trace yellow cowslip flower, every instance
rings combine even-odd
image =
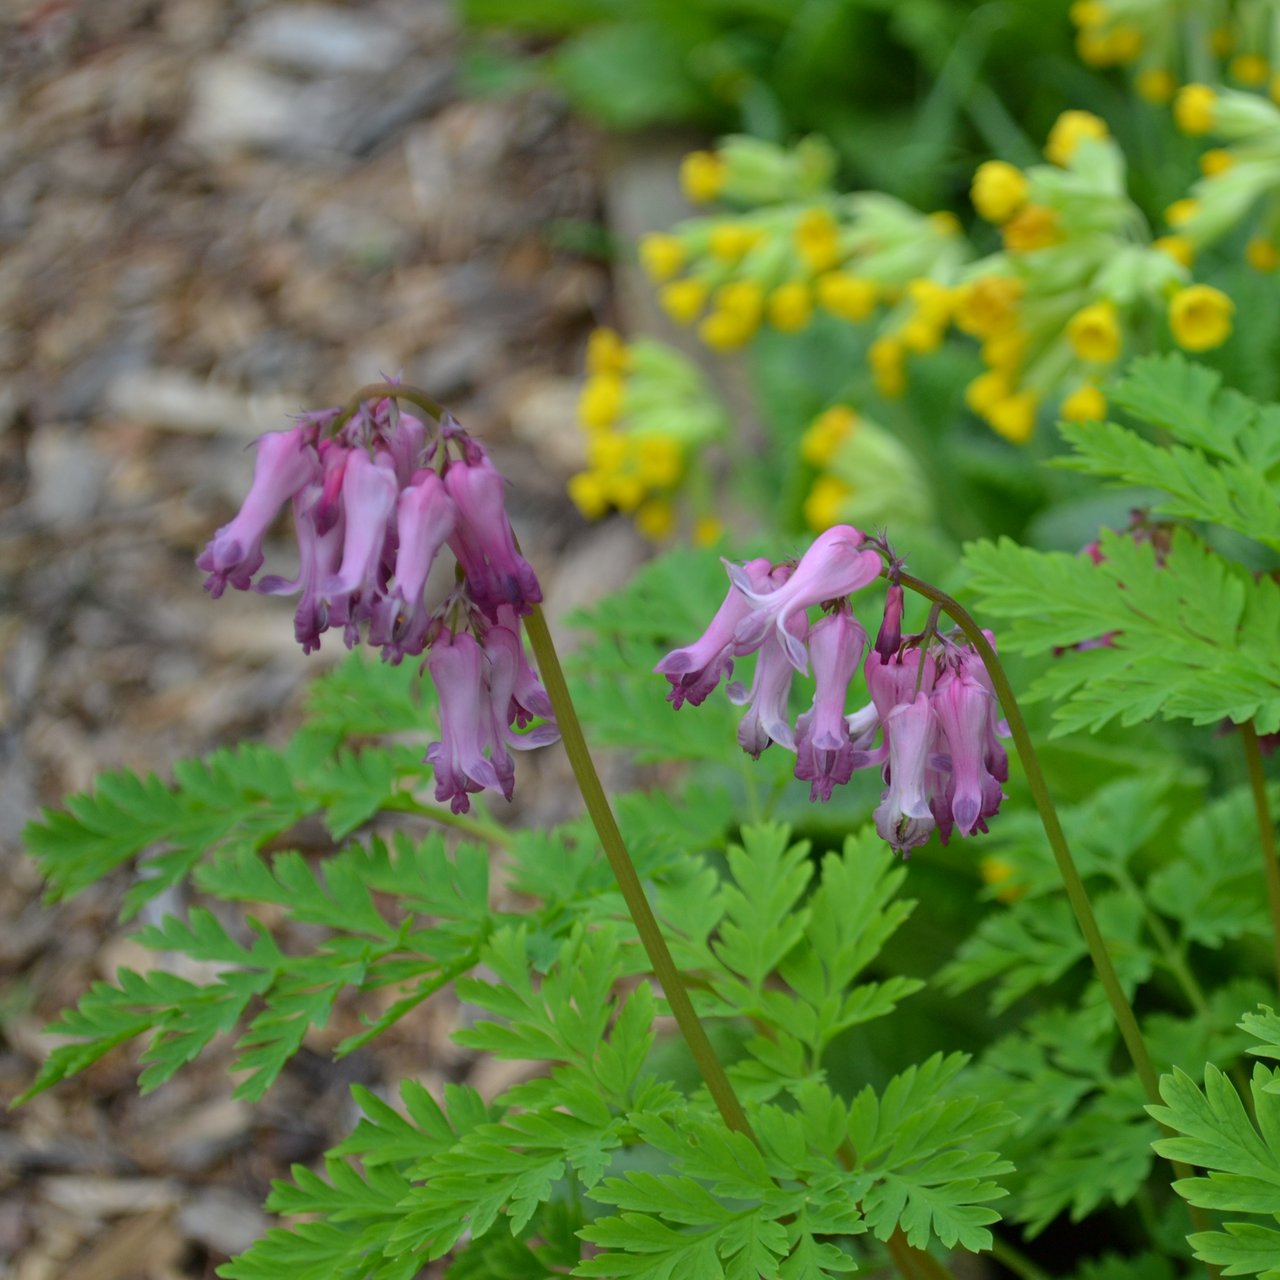
[[[816,418],[801,438],[800,451],[804,461],[818,468],[825,466],[834,455],[840,446],[857,428],[860,422],[858,415],[846,405],[838,404],[827,409]]]
[[[1247,263],[1256,270],[1266,273],[1273,271],[1280,263],[1280,251],[1272,241],[1264,237],[1252,237],[1246,247],[1244,256]]]
[[[817,274],[831,270],[837,263],[840,257],[839,226],[832,214],[825,208],[815,207],[806,210],[799,218],[793,232],[793,236],[797,251],[810,271]]]
[[[601,430],[592,433],[587,443],[587,461],[591,469],[607,477],[615,473],[623,466],[628,454],[628,437],[623,433],[611,430]]]
[[[819,277],[815,286],[818,300],[825,310],[842,319],[853,322],[862,321],[870,315],[876,304],[877,288],[874,282],[843,272],[836,271],[827,273]]]
[[[813,305],[810,289],[804,281],[788,281],[773,290],[768,299],[768,318],[772,327],[783,332],[798,332],[807,327],[812,317]]]
[[[1008,373],[1013,373],[1020,367],[1025,357],[1028,341],[1027,335],[1015,328],[1007,332],[995,335],[984,342],[981,349],[981,358],[988,367]]]
[[[1189,135],[1205,135],[1213,129],[1217,94],[1211,87],[1196,82],[1182,86],[1175,99],[1173,111],[1175,122],[1180,130]]]
[[[1200,210],[1200,202],[1193,198],[1188,197],[1176,201],[1166,208],[1164,215],[1167,223],[1174,228],[1184,226],[1195,218]]]
[[[963,234],[963,227],[956,215],[949,210],[938,210],[927,215],[927,220],[935,233],[949,238]]]
[[[653,541],[662,541],[675,529],[676,515],[674,507],[669,501],[659,498],[650,498],[635,510],[634,522],[637,529],[643,536]]]
[[[1256,88],[1267,82],[1271,70],[1265,57],[1255,53],[1240,53],[1231,60],[1228,70],[1229,75],[1239,83],[1247,87]]]
[[[1102,0],[1074,0],[1068,11],[1069,20],[1078,28],[1099,27],[1106,24],[1110,15],[1108,7]]]
[[[1013,389],[1007,374],[998,370],[991,370],[970,381],[965,390],[965,404],[976,414],[985,418],[993,407],[1010,396]]]
[[[1117,312],[1114,304],[1107,300],[1100,300],[1082,308],[1073,315],[1066,326],[1066,333],[1073,350],[1080,359],[1100,363],[1111,363],[1119,356],[1123,341]]]
[[[1057,211],[1046,206],[1029,204],[1003,226],[1001,230],[1005,249],[1014,252],[1030,252],[1047,247],[1059,242],[1062,237]]]
[[[970,192],[972,204],[979,215],[987,221],[999,225],[1013,216],[1026,204],[1030,185],[1022,170],[1004,161],[990,160],[980,165],[975,173]]]
[[[658,488],[669,488],[679,479],[683,466],[683,453],[679,442],[670,436],[658,433],[633,437],[633,451],[636,467],[641,478],[650,486]]]
[[[837,477],[824,474],[816,479],[804,503],[803,512],[807,524],[814,532],[821,532],[840,522],[842,507],[853,492],[852,486]]]
[[[908,295],[915,307],[915,316],[931,324],[944,326],[949,323],[955,306],[955,295],[952,290],[936,281],[925,277],[918,277],[908,282],[906,289]]]
[[[1170,302],[1168,314],[1170,326],[1176,342],[1186,350],[1200,352],[1220,346],[1231,334],[1234,305],[1228,296],[1216,288],[1203,284],[1197,284],[1177,291]]]
[[[579,422],[584,428],[593,429],[606,428],[615,422],[620,414],[625,392],[625,381],[615,373],[601,373],[589,377],[585,382],[579,397],[577,409]]]
[[[984,883],[994,889],[994,897],[999,901],[1010,904],[1025,896],[1027,890],[1026,886],[1008,883],[1018,874],[1014,865],[996,855],[986,855],[979,861],[979,870]]]
[[[764,234],[759,228],[735,222],[724,222],[712,227],[709,240],[709,250],[712,256],[722,261],[732,264],[739,261],[762,239]]]
[[[926,355],[936,351],[941,344],[945,331],[945,324],[937,324],[925,318],[917,316],[907,321],[898,332],[898,339],[907,350],[919,355]]]
[[[1107,401],[1102,392],[1092,383],[1084,383],[1064,399],[1060,407],[1060,417],[1070,422],[1105,421],[1107,409]]]
[[[1231,28],[1225,25],[1220,25],[1210,34],[1210,50],[1216,57],[1223,58],[1229,55],[1235,47],[1235,38]]]
[[[684,157],[681,164],[679,174],[681,188],[686,197],[694,203],[706,203],[716,198],[723,189],[727,176],[727,164],[717,153],[705,151],[694,151]]]
[[[708,286],[701,279],[688,278],[670,282],[659,291],[659,303],[674,322],[681,325],[691,324],[702,311],[708,297]]]
[[[1109,51],[1112,65],[1126,66],[1136,60],[1142,52],[1143,44],[1143,36],[1140,28],[1129,22],[1117,22],[1111,29],[1109,36]]]
[[[671,235],[655,233],[642,236],[638,248],[638,254],[641,265],[652,282],[660,284],[672,279],[682,270],[687,258],[685,247],[680,239]]]
[[[1273,102],[1280,104],[1280,72],[1271,77],[1269,84],[1269,96]]]
[[[1152,248],[1164,253],[1185,267],[1190,268],[1194,261],[1194,246],[1185,236],[1177,235],[1169,235],[1157,239],[1152,243]]]
[[[1150,67],[1141,71],[1135,76],[1134,83],[1135,90],[1145,100],[1154,105],[1165,105],[1173,98],[1178,86],[1176,77],[1165,67]]]
[[[1004,331],[1015,322],[1017,304],[1023,294],[1023,283],[1015,277],[992,274],[978,277],[958,287],[955,293],[954,323],[964,332],[979,339],[986,339]]]
[[[699,325],[699,335],[708,346],[721,351],[731,350],[743,345],[753,337],[759,326],[764,308],[763,289],[755,280],[730,281],[716,290],[713,300],[713,310]]]
[[[1229,150],[1222,148],[1213,148],[1203,153],[1199,160],[1199,166],[1203,175],[1207,177],[1212,177],[1225,172],[1232,168],[1235,163],[1235,158]]]
[[[609,500],[608,483],[601,473],[594,471],[585,471],[571,477],[567,486],[568,494],[583,516],[589,520],[599,519],[609,508]]]
[[[644,499],[646,490],[643,481],[632,472],[619,472],[606,477],[606,481],[611,502],[619,510],[625,513],[633,512]]]
[[[597,327],[588,338],[585,364],[588,374],[623,374],[631,367],[631,355],[624,341],[616,331],[607,327]]]
[[[987,421],[997,433],[1010,442],[1019,445],[1027,443],[1034,434],[1036,423],[1037,397],[1032,391],[1016,393],[996,403],[986,414]]]
[[[1089,112],[1078,110],[1069,110],[1061,113],[1051,129],[1044,149],[1045,155],[1052,163],[1065,167],[1074,155],[1081,142],[1088,140],[1104,140],[1110,135],[1106,123],[1097,116]]]
[[[702,547],[710,546],[716,543],[724,532],[724,524],[714,517],[704,515],[697,518],[694,523],[691,535],[692,542],[695,546]]]
[[[882,395],[888,398],[895,398],[902,395],[906,390],[905,351],[901,343],[894,337],[884,336],[875,340],[868,349],[867,357],[877,388]]]

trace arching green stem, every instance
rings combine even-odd
[[[951,597],[928,583],[902,572],[900,582],[940,607],[956,622],[984,662],[1005,715],[1030,788],[1065,887],[1093,963],[1147,1098],[1154,1105],[1164,1105],[1159,1090],[1159,1079],[1129,999],[1123,989],[1095,917],[1089,897],[1072,856],[1041,767],[1009,680],[991,644],[970,614]],[[1192,1169],[1179,1161],[1172,1164],[1179,1179],[1193,1176]],[[1189,1206],[1194,1221],[1203,1212]]]
[[[1272,817],[1261,753],[1254,721],[1250,719],[1239,725],[1244,747],[1254,800],[1273,930],[1277,985],[1280,990],[1280,863],[1277,859],[1276,834]]]
[[[332,425],[332,430],[337,431],[349,420],[358,409],[361,403],[367,400],[388,398],[408,401],[423,409],[438,422],[444,411],[441,406],[419,388],[392,383],[376,383],[361,387],[347,403]]]
[[[758,1142],[741,1105],[699,1019],[662,934],[625,845],[586,744],[547,624],[540,607],[535,604],[525,622],[538,667],[556,716],[564,746],[585,803],[656,976],[711,1095],[727,1127]]]

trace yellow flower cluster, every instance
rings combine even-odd
[[[725,413],[708,389],[699,371],[679,353],[651,340],[624,341],[611,329],[599,328],[589,338],[586,362],[587,376],[578,401],[578,421],[585,435],[587,469],[572,477],[568,486],[569,495],[585,517],[598,520],[611,509],[631,514],[640,533],[654,540],[663,540],[677,527],[676,492],[695,464],[698,447],[724,434],[727,424]],[[695,524],[695,532],[715,541],[705,512]]]
[[[700,203],[717,197],[752,209],[682,222],[670,232],[645,236],[638,247],[641,265],[659,290],[659,301],[675,324],[696,326],[701,340],[717,351],[731,351],[748,343],[763,324],[786,334],[801,331],[821,312],[855,324],[871,318],[880,302],[898,302],[916,281],[947,277],[966,254],[959,224],[950,213],[924,215],[889,197],[870,192],[845,197],[815,185],[817,173],[829,182],[830,172],[800,154],[810,141],[791,151],[755,140],[729,139],[715,152],[696,152],[686,157],[681,170],[685,194]],[[903,339],[905,350],[933,349],[947,324],[931,322],[929,304],[911,295],[921,314],[898,317],[904,323],[919,320]]]
[[[931,516],[927,486],[913,458],[894,436],[840,403],[819,414],[802,437],[800,449],[803,461],[816,472],[804,504],[804,519],[815,533],[845,521],[866,528],[892,519],[896,525],[927,522]]]
[[[1009,441],[1022,444],[1033,435],[1039,403],[1061,395],[1060,415],[1071,420],[1099,419],[1106,413],[1106,400],[1098,385],[1130,344],[1140,314],[1165,309],[1173,338],[1187,350],[1202,351],[1221,344],[1230,335],[1232,307],[1226,295],[1206,285],[1188,285],[1194,244],[1180,233],[1144,245],[1143,223],[1124,193],[1124,162],[1103,121],[1084,111],[1068,111],[1054,124],[1044,151],[1052,164],[1023,171],[998,160],[982,165],[975,175],[971,197],[978,213],[1001,227],[1004,251],[970,267],[957,291],[955,326],[979,340],[987,371],[971,382],[965,395],[969,407]],[[1169,211],[1170,224],[1183,229],[1196,215],[1195,201],[1189,209]],[[1211,156],[1206,167],[1219,175],[1234,168],[1231,157]]]

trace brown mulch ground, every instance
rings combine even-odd
[[[204,597],[192,556],[243,497],[253,465],[245,442],[303,408],[335,402],[378,374],[398,372],[450,404],[490,445],[511,478],[518,533],[557,600],[571,604],[622,576],[641,554],[626,526],[588,531],[562,497],[578,446],[570,410],[586,332],[611,314],[610,274],[598,262],[555,247],[600,220],[599,140],[543,90],[502,102],[464,99],[457,78],[459,37],[444,2],[409,0],[335,7],[206,0],[0,0],[0,1030],[0,1093],[16,1096],[49,1050],[40,1030],[93,981],[148,960],[116,920],[126,872],[51,910],[41,906],[39,875],[18,849],[25,819],[108,767],[168,772],[175,759],[254,735],[278,741],[296,724],[302,688],[342,650],[303,658],[292,642],[289,602],[239,595],[215,604]],[[0,1280],[162,1280],[206,1275],[265,1228],[258,1204],[292,1162],[312,1163],[355,1122],[349,1085],[469,1079],[492,1095],[504,1082],[447,1041],[456,1010],[440,999],[373,1046],[335,1065],[327,1052],[352,1026],[348,1008],[308,1044],[259,1106],[231,1100],[228,1043],[144,1099],[136,1093],[136,1051],[116,1051],[90,1071],[0,1118]],[[555,765],[533,762],[523,820],[559,815],[569,803]],[[187,900],[174,894],[157,908],[181,911]],[[290,556],[283,525],[277,563]]]

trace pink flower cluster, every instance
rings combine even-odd
[[[470,809],[468,795],[489,787],[511,799],[515,767],[508,750],[544,745],[559,738],[548,696],[525,658],[520,617],[542,598],[532,566],[519,554],[505,509],[504,482],[485,450],[446,412],[437,434],[386,398],[357,412],[335,432],[326,434],[341,413],[335,409],[307,415],[290,431],[265,434],[258,442],[253,484],[238,515],[215,533],[196,563],[209,574],[204,587],[217,599],[229,585],[266,594],[301,594],[295,617],[295,635],[307,653],[319,648],[323,632],[342,626],[345,644],[352,649],[366,623],[368,639],[392,665],[430,649],[426,664],[438,689],[442,738],[426,755],[435,768],[437,800],[449,800],[455,814]],[[291,501],[300,555],[300,575],[292,581],[269,575],[252,582],[264,562],[263,539],[286,501]],[[441,605],[428,612],[423,593],[435,558],[445,544],[452,550],[464,577]],[[518,735],[535,717],[550,721]]]
[[[734,658],[757,652],[756,670],[749,690],[739,682],[727,686],[731,702],[749,707],[737,731],[739,744],[755,759],[774,742],[797,754],[795,777],[811,783],[810,800],[829,800],[835,786],[848,783],[855,769],[879,766],[886,786],[874,815],[879,834],[902,853],[927,842],[935,828],[945,844],[954,830],[967,837],[998,812],[1009,763],[997,736],[1007,736],[990,680],[978,653],[957,638],[928,635],[901,637],[902,587],[890,584],[882,627],[864,665],[871,703],[846,715],[849,684],[863,662],[868,636],[851,612],[848,596],[881,576],[882,558],[861,532],[847,525],[823,532],[797,564],[772,564],[763,558],[740,565],[725,563],[732,587],[706,632],[696,643],[668,654],[655,669],[672,684],[667,698],[677,710],[686,701],[699,706],[732,670]],[[816,687],[812,704],[791,726],[788,703],[794,672],[808,673],[811,662]],[[807,610],[821,606],[823,615],[811,622]]]

